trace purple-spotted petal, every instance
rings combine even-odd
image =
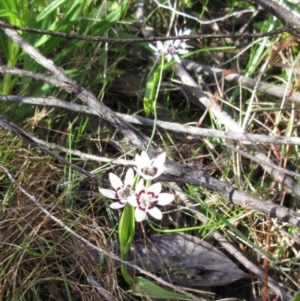
[[[146,212],[143,210],[141,210],[137,207],[135,210],[135,218],[137,222],[139,222],[143,221],[146,217]]]
[[[166,157],[165,153],[160,154],[157,158],[150,160],[150,159],[147,153],[143,151],[140,156],[137,154],[135,158],[136,160],[136,171],[146,180],[152,180],[162,174],[165,168],[164,165]]]
[[[119,209],[124,207],[126,203],[127,202],[123,202],[119,201],[120,202],[115,202],[111,204],[110,205],[111,208],[114,209]]]
[[[142,178],[138,183],[135,188],[136,193],[138,193],[143,190],[145,190],[144,181]]]
[[[162,212],[156,207],[154,207],[148,210],[148,211],[150,215],[156,219],[160,220],[161,218],[162,220]]]
[[[121,187],[123,187],[123,184],[120,178],[116,175],[112,173],[109,173],[109,179],[112,186],[112,187],[116,190]]]
[[[174,200],[174,195],[169,193],[162,193],[160,194],[159,194],[158,198],[158,202],[157,204],[162,206],[166,205],[170,203]]]
[[[149,193],[153,193],[155,196],[159,195],[162,188],[161,183],[156,183],[152,185],[147,189],[148,194]]]
[[[107,197],[107,198],[116,199],[116,191],[105,189],[99,189],[100,193]]]
[[[128,198],[132,195],[133,191],[132,192],[132,187],[134,180],[134,173],[132,168],[131,168],[126,172],[125,179],[125,186],[123,183],[120,178],[116,175],[112,173],[109,174],[109,178],[112,186],[115,190],[103,189],[99,189],[102,194],[108,198],[119,200],[116,202],[111,204],[110,207],[114,209],[118,209],[124,207],[126,203]]]

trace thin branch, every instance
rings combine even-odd
[[[226,182],[222,182],[212,177],[205,172],[201,170],[194,169],[186,167],[181,173],[181,177],[162,176],[157,179],[159,181],[171,182],[184,183],[188,183],[194,185],[199,185],[212,191],[215,191],[226,199],[235,204],[243,207],[261,212],[272,218],[276,217],[295,226],[300,227],[300,215],[296,212],[287,208],[265,200],[260,199],[251,195],[248,193],[237,189]]]
[[[223,139],[228,139],[243,142],[275,144],[280,145],[300,145],[300,137],[271,136],[256,134],[233,132],[202,128],[184,125],[178,123],[161,121],[157,121],[157,127],[163,129],[179,133],[191,134],[196,136],[211,137]],[[38,97],[26,97],[11,95],[0,95],[0,101],[20,102],[21,103],[58,107],[64,108],[72,111],[94,115],[98,115],[96,111],[88,107],[60,100],[56,98]],[[114,113],[129,123],[153,127],[154,124],[154,120],[135,115],[130,115],[119,113]]]
[[[84,40],[92,42],[100,42],[114,44],[114,45],[121,44],[137,43],[146,42],[151,42],[171,40],[178,39],[188,39],[192,40],[194,39],[198,39],[217,38],[215,39],[224,38],[257,38],[275,35],[285,32],[287,29],[285,26],[279,29],[273,30],[269,32],[256,34],[241,33],[211,34],[202,34],[192,35],[174,36],[154,37],[123,39],[105,38],[101,37],[85,36],[73,34],[59,32],[55,32],[50,30],[43,30],[21,26],[14,25],[8,24],[0,20],[0,28],[7,29],[11,29],[23,31],[32,33],[37,34],[54,36],[63,38],[68,40],[73,39],[80,40]]]
[[[8,68],[8,67],[4,65],[0,66],[0,73],[7,74],[9,74],[19,76],[24,76],[45,82],[47,82],[55,86],[55,87],[59,87],[65,90],[70,93],[72,93],[74,89],[70,89],[70,85],[66,83],[66,84],[60,80],[48,75],[44,74],[37,73],[20,69],[16,68]]]

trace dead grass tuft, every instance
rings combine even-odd
[[[106,300],[89,281],[90,276],[101,285],[104,291],[108,291],[113,296],[118,299],[121,292],[117,284],[116,271],[111,260],[100,256],[95,256],[74,238],[41,211],[16,189],[1,181],[1,189],[6,197],[2,207],[0,221],[0,258],[1,274],[6,276],[0,277],[0,300],[45,300],[49,301],[68,300]],[[61,220],[79,234],[90,241],[95,245],[103,247],[107,244],[107,240],[109,228],[106,224],[106,219],[100,216],[101,208],[99,203],[95,203],[92,211],[91,200],[86,197],[85,202],[77,204],[75,199],[71,207],[66,205],[65,198],[70,195],[66,189],[62,191],[55,188],[63,176],[60,170],[54,168],[51,159],[41,158],[39,153],[28,149],[21,148],[11,153],[20,168],[15,174],[23,187],[38,198],[40,203],[55,216]],[[99,210],[94,208],[98,206]]]

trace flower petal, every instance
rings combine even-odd
[[[162,212],[156,207],[151,208],[153,209],[148,210],[149,214],[156,219],[160,220],[161,218],[162,220]]]
[[[170,62],[172,60],[173,56],[171,54],[167,54],[166,57],[165,57],[167,62]]]
[[[143,173],[140,173],[140,175],[144,178],[142,179],[149,180],[154,180],[152,179],[156,178],[156,174],[155,176],[147,175]]]
[[[115,203],[110,204],[110,208],[115,209],[119,209],[125,206],[126,202],[113,202]]]
[[[139,222],[143,221],[146,217],[146,212],[142,210],[141,210],[138,208],[136,208],[135,213],[135,218],[137,222]]]
[[[152,44],[148,44],[151,49],[155,51],[154,52],[158,53],[159,50],[153,45]]]
[[[169,193],[162,193],[160,194],[159,194],[158,198],[158,202],[157,204],[162,206],[166,205],[170,203],[174,200],[174,195]]]
[[[174,45],[175,48],[177,48],[181,45],[182,41],[178,39],[179,40],[175,40],[173,45]]]
[[[109,173],[109,176],[110,182],[113,188],[116,190],[121,187],[123,187],[123,183],[120,178],[116,175],[112,173]]]
[[[176,61],[176,62],[180,64],[181,62],[181,61],[178,55],[176,54],[174,54],[173,57]]]
[[[179,33],[176,27],[175,28],[175,34],[176,36],[180,35],[181,30],[179,30]]]
[[[135,195],[131,196],[127,199],[127,200],[130,205],[134,207],[137,207],[138,205],[137,199]]]
[[[191,29],[189,29],[185,30],[182,34],[183,35],[190,35],[191,31]],[[181,35],[181,34],[180,33],[180,35]]]
[[[154,166],[157,168],[156,175],[155,173],[155,178],[159,176],[164,172],[165,168],[164,164],[166,159],[166,153],[163,153],[161,154],[154,160],[153,165]]]
[[[162,42],[161,41],[157,41],[157,49],[163,52],[164,52],[164,46]]]
[[[161,183],[156,183],[152,185],[147,189],[147,193],[148,193],[152,192],[155,196],[159,195],[162,188]]]
[[[134,173],[132,168],[129,168],[127,172],[125,177],[124,184],[125,186],[129,186],[130,185],[131,187],[134,181]]]
[[[136,154],[135,158],[137,170],[141,176],[143,174],[141,170],[146,166],[149,166],[150,164],[150,159],[148,155],[145,151],[142,151],[141,155]]]
[[[147,165],[150,164],[150,160],[151,161],[148,154],[144,151],[142,151],[141,156],[141,158],[143,165]]]
[[[164,152],[162,153],[155,158],[153,162],[153,165],[158,168],[158,167],[163,166],[164,166],[166,158],[166,153]]]
[[[144,185],[144,179],[141,179],[138,183],[135,188],[135,191],[138,195],[142,190],[146,190],[146,189]]]
[[[187,54],[189,51],[186,49],[178,49],[178,53],[181,54]]]
[[[116,196],[116,191],[105,189],[99,189],[100,193],[107,197],[108,198],[114,199],[118,198]]]

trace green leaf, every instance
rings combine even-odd
[[[155,94],[155,88],[156,86],[154,82],[154,77],[152,73],[148,79],[146,85],[146,87],[143,101],[144,107],[144,109],[146,116],[149,116],[153,109],[154,98]]]
[[[123,260],[127,260],[127,254],[135,234],[135,229],[134,208],[128,203],[127,203],[124,208],[119,225],[119,241],[120,245],[121,257]],[[126,282],[130,285],[132,285],[132,280],[129,274],[128,275],[128,270],[127,265],[126,265],[122,263],[121,266],[121,271],[124,278]]]
[[[2,18],[6,17],[13,18],[20,21],[21,19],[17,12],[10,10],[0,10],[0,17]]]
[[[107,17],[99,22],[96,23],[91,27],[90,32],[93,32],[93,35],[96,36],[103,36],[106,32],[109,29],[116,23],[121,19],[124,14],[124,12],[126,12],[128,4],[128,1],[124,1],[120,6],[107,15]]]
[[[54,1],[49,4],[51,5],[49,5],[37,16],[36,21],[38,22],[44,19],[48,16],[53,13],[56,13],[56,10],[63,4],[68,0],[57,0],[59,1]]]
[[[120,244],[121,254],[126,254],[128,251],[134,237],[135,229],[134,208],[128,203],[127,203],[124,208],[119,225],[119,240]]]
[[[149,280],[140,276],[138,276],[134,278],[134,282],[135,284],[133,290],[133,294],[139,296],[147,296],[151,298],[169,299],[184,300],[192,300],[189,297],[182,294],[175,293],[162,288],[155,284]]]
[[[292,299],[289,300],[291,301],[300,301],[300,291],[299,291],[297,292],[296,292]]]
[[[148,82],[147,80],[146,87],[144,97],[144,109],[146,116],[150,116],[149,115],[154,109],[154,105],[156,93],[156,91],[158,84],[160,76],[161,70],[161,65],[158,65],[156,69],[154,71],[149,77]]]

